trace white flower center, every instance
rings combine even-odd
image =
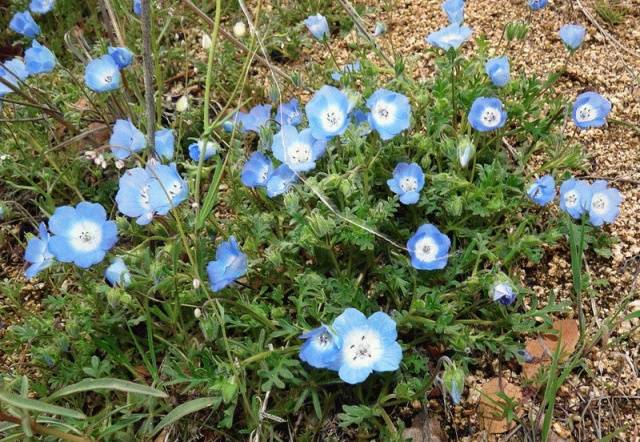
[[[328,332],[324,331],[319,335],[315,338],[316,344],[316,346],[321,348],[324,349],[332,344],[332,338],[330,334]]]
[[[488,107],[483,110],[481,115],[481,119],[483,123],[486,127],[495,127],[499,125],[501,117],[501,113],[500,110],[492,107]]]
[[[602,214],[606,212],[608,208],[609,204],[609,200],[605,195],[598,193],[593,196],[591,204],[592,210],[598,214]]]
[[[296,164],[300,164],[305,163],[311,160],[312,155],[311,151],[311,147],[307,144],[301,143],[295,143],[287,149],[287,156],[291,163]]]
[[[92,221],[86,220],[84,221],[80,221],[73,225],[70,231],[71,245],[76,251],[87,253],[96,250],[100,245],[102,238],[102,231],[101,226]]]
[[[391,124],[395,119],[395,106],[389,103],[382,101],[378,101],[374,106],[372,110],[372,114],[376,122],[382,125]]]
[[[370,366],[379,360],[382,354],[383,349],[382,342],[379,335],[375,331],[367,329],[358,329],[350,332],[346,337],[344,341],[343,348],[344,362],[352,366],[361,367]]]
[[[445,43],[450,44],[457,42],[459,39],[459,35],[455,33],[448,33],[441,36],[441,40]]]
[[[415,253],[417,258],[422,262],[429,262],[434,261],[436,257],[438,252],[438,247],[433,238],[429,237],[425,237],[418,241],[415,247]]]
[[[577,109],[576,116],[576,120],[579,122],[586,122],[593,121],[597,117],[597,113],[595,108],[591,104],[587,103],[582,105]]]
[[[576,206],[578,202],[578,195],[576,191],[572,190],[568,192],[567,192],[564,197],[566,206],[571,208]]]
[[[337,106],[332,106],[327,109],[324,112],[321,120],[323,128],[328,132],[333,132],[342,126],[345,118],[344,114]]]
[[[411,192],[416,191],[418,187],[418,183],[416,178],[411,176],[404,176],[406,177],[402,177],[399,181],[399,187],[405,192]]]

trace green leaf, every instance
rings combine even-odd
[[[168,398],[167,394],[159,390],[143,385],[113,378],[103,378],[101,379],[86,379],[74,384],[70,385],[59,390],[50,396],[49,399],[52,399],[81,392],[100,390],[112,390],[163,398]]]
[[[80,412],[63,407],[50,404],[37,400],[23,398],[12,393],[0,390],[0,402],[4,402],[10,406],[23,410],[33,411],[72,418],[77,419],[85,419],[87,416]]]
[[[217,408],[221,402],[221,398],[209,397],[203,397],[205,398],[200,398],[189,401],[178,406],[169,412],[152,431],[152,436],[159,432],[163,428],[176,422],[185,416],[203,409],[211,407]]]

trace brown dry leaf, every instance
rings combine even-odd
[[[420,413],[413,419],[411,427],[405,429],[402,434],[404,439],[410,439],[414,442],[447,442],[447,437],[441,426],[440,421],[435,417],[430,417],[426,426],[425,423],[425,413]]]
[[[98,145],[103,145],[109,140],[110,136],[110,127],[102,123],[97,122],[93,122],[88,125],[88,134],[89,138],[93,139]]]
[[[87,111],[92,109],[92,108],[91,104],[87,98],[83,97],[82,97],[72,104],[71,103],[71,107],[79,111]]]
[[[565,320],[556,320],[553,324],[553,329],[558,331],[558,334],[545,334],[538,338],[526,340],[525,349],[534,360],[530,363],[524,363],[522,368],[524,378],[530,380],[536,376],[541,368],[550,365],[552,357],[556,350],[559,342],[561,342],[561,351],[560,362],[564,361],[572,354],[576,347],[579,339],[579,332],[577,320],[572,319]]]
[[[503,433],[512,429],[515,425],[515,421],[509,422],[502,417],[505,402],[498,394],[503,393],[517,403],[522,402],[522,391],[519,387],[506,381],[505,379],[493,378],[486,382],[482,387],[478,413],[481,427],[490,434],[496,434]],[[519,416],[523,411],[519,407],[516,411]]]
[[[541,338],[537,338],[533,339],[528,339],[525,345],[525,349],[529,355],[533,358],[532,362],[523,364],[522,371],[524,378],[528,380],[534,379],[542,366],[548,365],[549,361],[548,357],[545,356],[545,348],[541,342]]]

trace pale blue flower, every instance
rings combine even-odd
[[[581,217],[588,209],[589,204],[591,200],[591,186],[585,182],[571,178],[563,183],[560,187],[560,209],[566,212],[574,219],[580,219]]]
[[[133,3],[133,11],[137,16],[141,16],[142,12],[142,5],[141,0],[134,0]]]
[[[171,210],[187,199],[189,191],[187,182],[179,175],[175,162],[168,165],[159,164],[155,161],[148,161],[147,166],[148,174],[154,178],[150,181],[148,191],[149,201],[150,205],[154,212],[160,215],[165,215]]]
[[[96,92],[105,92],[112,91],[119,88],[121,83],[121,75],[118,66],[111,56],[107,54],[92,60],[88,63],[85,69],[84,80],[88,88]]]
[[[57,207],[49,222],[49,228],[53,235],[49,240],[49,249],[56,259],[61,262],[74,262],[79,268],[87,268],[102,261],[107,251],[111,249],[118,240],[116,222],[107,220],[106,210],[98,203],[81,202],[75,207],[67,206]]]
[[[348,74],[356,73],[361,71],[361,64],[359,60],[357,60],[353,63],[344,65],[340,71],[335,71],[331,74],[331,78],[335,81],[340,81],[343,75]]]
[[[287,103],[283,103],[279,105],[276,113],[275,120],[280,126],[289,125],[297,126],[301,122],[302,118],[301,112],[299,108],[299,104],[297,99],[293,98]]]
[[[300,338],[306,341],[300,347],[299,358],[303,361],[316,368],[326,368],[334,370],[338,370],[338,365],[340,353],[340,338],[333,333],[327,326],[323,325],[301,335]]]
[[[316,139],[324,139],[326,140],[344,133],[349,123],[349,114],[351,107],[348,97],[342,92],[336,88],[331,86],[325,85],[318,90],[307,104],[305,109],[310,128],[313,135]]]
[[[468,121],[473,128],[481,132],[491,131],[503,127],[507,119],[507,114],[501,101],[497,98],[492,98],[478,97],[473,103],[468,115]]]
[[[535,11],[543,8],[547,5],[548,1],[549,0],[528,0],[528,4],[531,9]]]
[[[38,36],[41,32],[40,28],[31,15],[29,11],[23,11],[21,12],[16,12],[12,18],[9,24],[9,28],[13,31],[20,34],[32,39]]]
[[[222,242],[218,247],[216,251],[216,259],[208,263],[207,268],[207,272],[211,288],[215,292],[219,291],[232,283],[239,278],[246,274],[248,266],[248,260],[246,255],[241,251],[235,238],[231,236],[228,241]]]
[[[535,203],[541,206],[545,206],[555,198],[556,192],[555,183],[554,178],[550,175],[544,175],[536,180],[529,188],[527,192],[528,197]]]
[[[117,119],[115,124],[109,142],[110,148],[112,153],[117,160],[123,160],[127,158],[133,153],[141,151],[146,145],[146,139],[143,133],[135,127],[130,120]]]
[[[129,286],[131,282],[131,276],[130,272],[128,268],[121,257],[117,257],[112,260],[110,265],[106,268],[104,274],[105,278],[112,287],[119,286],[125,288]]]
[[[294,126],[284,125],[279,132],[274,135],[272,145],[272,151],[275,157],[280,161],[286,164],[292,170],[296,172],[305,172],[314,169],[316,165],[315,161],[324,154],[326,147],[326,141],[314,138],[310,129],[304,129],[299,134]]]
[[[571,50],[577,50],[581,45],[586,35],[586,30],[583,26],[574,24],[568,24],[562,26],[559,32],[560,37],[564,44]]]
[[[411,258],[411,263],[414,268],[421,270],[429,270],[442,269],[447,265],[449,249],[451,243],[449,238],[443,234],[433,224],[423,224],[409,240],[407,243],[407,248]]]
[[[514,303],[516,299],[516,294],[513,288],[509,283],[505,282],[497,282],[490,288],[489,294],[492,300],[508,306]]]
[[[289,190],[297,180],[297,175],[286,164],[282,164],[274,170],[268,178],[266,187],[268,196],[272,198],[288,192]]]
[[[453,24],[461,24],[464,20],[464,7],[465,5],[464,0],[445,0],[442,4],[442,8],[447,15],[450,23]]]
[[[18,58],[14,58],[5,62],[0,62],[0,77],[17,89],[19,88],[19,83],[27,78],[29,74],[26,66],[24,62]],[[0,83],[0,97],[1,97],[14,91],[7,85],[3,83]]]
[[[472,32],[471,28],[454,23],[446,27],[428,35],[426,39],[427,43],[442,49],[446,51],[452,48],[456,49],[471,37]]]
[[[378,89],[367,99],[366,104],[370,110],[369,117],[369,122],[372,128],[375,129],[383,140],[389,140],[409,127],[411,114],[411,109],[408,98],[404,95],[384,89]]]
[[[385,23],[379,21],[375,23],[375,25],[373,33],[373,37],[378,37],[384,34],[387,30]]]
[[[147,225],[153,218],[154,214],[154,210],[150,203],[149,192],[151,183],[155,178],[150,175],[148,170],[138,167],[125,171],[119,180],[119,188],[115,198],[117,205],[119,211],[129,217],[137,218],[136,223],[140,225]]]
[[[485,65],[485,70],[487,74],[490,78],[492,82],[495,86],[502,87],[508,83],[510,79],[510,67],[507,55],[506,56],[490,58]]]
[[[132,52],[128,48],[124,47],[113,47],[109,46],[108,50],[108,54],[112,57],[119,69],[123,69],[127,67],[132,63],[134,56]]]
[[[29,8],[33,13],[38,14],[45,14],[51,11],[55,4],[55,0],[31,0],[30,5],[29,3]]]
[[[303,21],[309,31],[316,39],[321,40],[329,37],[329,30],[328,23],[325,17],[318,13],[309,17]]]
[[[155,144],[154,149],[157,155],[162,159],[167,161],[171,161],[174,156],[174,149],[175,139],[174,132],[172,129],[165,128],[155,131]]]
[[[25,64],[29,75],[32,75],[49,72],[53,70],[56,64],[56,57],[48,48],[40,44],[35,40],[33,40],[31,47],[25,51]]]
[[[400,202],[406,205],[414,204],[418,202],[420,196],[420,192],[424,186],[425,179],[424,174],[420,166],[416,163],[410,164],[402,162],[397,165],[393,172],[393,178],[388,180],[387,183],[392,192],[399,195]]]
[[[373,372],[384,372],[398,370],[402,357],[402,350],[397,341],[396,323],[390,316],[383,312],[376,312],[368,318],[359,311],[353,308],[348,308],[335,319],[331,326],[340,340],[341,347],[337,362],[339,377],[345,382],[352,384],[362,383]]]
[[[45,224],[41,222],[38,229],[39,236],[29,240],[25,251],[24,259],[31,264],[25,272],[25,277],[28,279],[32,279],[41,271],[49,267],[54,262],[54,256],[49,250],[48,246],[50,237]]]
[[[611,103],[605,98],[594,92],[584,92],[578,96],[573,105],[572,114],[574,123],[581,129],[585,129],[593,127],[601,127],[606,123],[606,119],[611,110]]]
[[[619,214],[620,209],[620,205],[623,199],[621,194],[617,189],[608,187],[608,183],[603,180],[598,180],[593,183],[590,189],[591,193],[591,197],[587,207],[589,214],[589,220],[592,225],[598,227],[606,223],[613,223]]]
[[[272,106],[267,104],[254,106],[248,113],[238,112],[237,120],[239,121],[243,132],[252,131],[258,134],[263,126],[267,125],[271,117],[271,110]]]
[[[266,187],[269,179],[273,171],[273,162],[263,154],[259,152],[254,152],[244,166],[241,175],[241,181],[245,186],[253,188],[258,187]]]
[[[201,152],[204,152],[204,162],[210,159],[217,153],[219,145],[212,141],[207,141],[206,144],[203,140],[199,140],[193,143],[188,146],[189,154],[190,158],[194,161],[199,161]]]

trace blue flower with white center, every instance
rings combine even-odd
[[[528,5],[530,9],[535,11],[543,8],[547,5],[548,1],[549,0],[528,0]]]
[[[407,248],[411,258],[411,263],[414,268],[421,270],[431,270],[442,269],[447,265],[449,249],[451,243],[449,238],[443,234],[433,224],[423,224],[409,240],[407,243]]]
[[[572,178],[562,183],[560,187],[560,209],[567,213],[574,219],[580,219],[582,215],[588,210],[588,206],[591,200],[591,186],[587,183],[583,181]]]
[[[59,262],[72,262],[80,268],[87,268],[102,261],[107,251],[111,249],[118,240],[116,223],[107,219],[106,211],[99,203],[80,202],[76,207],[67,206],[57,207],[49,222],[49,228],[53,235],[49,240],[49,250]]]
[[[338,363],[340,352],[340,338],[333,333],[327,326],[323,325],[301,335],[299,338],[305,340],[300,349],[299,356],[301,360],[316,368],[327,368],[333,370],[338,370]]]
[[[613,223],[619,214],[620,209],[620,205],[623,199],[621,194],[617,189],[608,187],[608,183],[603,180],[597,180],[591,186],[591,196],[590,201],[587,206],[589,214],[589,220],[592,225],[598,227],[606,223]]]
[[[573,105],[572,114],[574,123],[581,129],[585,129],[593,127],[601,127],[606,123],[606,119],[612,107],[610,102],[600,95],[594,92],[586,92],[579,95]]]
[[[549,175],[544,175],[536,180],[529,188],[527,192],[528,197],[536,204],[541,206],[545,206],[555,198],[556,193],[555,182],[553,177]]]
[[[146,145],[146,140],[144,134],[134,126],[130,120],[117,119],[115,124],[109,142],[110,148],[112,153],[117,160],[123,160],[127,158],[133,153],[141,151]]]
[[[194,161],[199,161],[201,152],[204,152],[204,161],[207,161],[213,157],[217,153],[219,145],[212,141],[207,141],[206,144],[203,140],[199,140],[193,143],[188,146],[189,154],[190,158]]]
[[[245,186],[253,188],[258,187],[266,187],[269,179],[273,171],[273,162],[263,154],[259,152],[254,152],[244,166],[241,175],[241,181]]]
[[[275,120],[280,126],[288,125],[297,126],[301,121],[301,113],[299,108],[299,104],[297,99],[293,98],[287,103],[283,103],[279,105],[277,111],[276,115]]]
[[[472,142],[468,137],[464,137],[460,142],[457,147],[457,151],[459,163],[462,168],[466,168],[473,157],[474,157],[476,150],[475,146]]]
[[[369,117],[370,126],[377,131],[382,140],[389,140],[409,127],[411,110],[408,98],[404,95],[384,89],[378,89],[367,99],[366,104],[370,110]]]
[[[133,3],[133,11],[137,16],[141,16],[142,12],[142,5],[141,0],[134,0]]]
[[[218,247],[216,251],[216,259],[208,263],[207,270],[211,289],[216,292],[231,284],[236,280],[246,274],[248,266],[248,260],[246,255],[241,251],[235,238],[231,236],[228,241],[222,242]]]
[[[154,214],[154,210],[151,205],[149,194],[151,182],[155,179],[150,175],[148,170],[138,167],[125,171],[119,180],[119,188],[115,198],[117,205],[119,211],[129,217],[137,218],[136,223],[140,225],[147,225],[153,218]]]
[[[313,135],[316,139],[322,139],[327,140],[335,136],[342,135],[345,131],[349,122],[349,114],[351,107],[348,96],[336,88],[331,86],[325,85],[320,88],[306,105],[305,109],[310,128]]]
[[[7,82],[16,88],[19,88],[19,83],[27,78],[29,74],[25,64],[23,61],[17,58],[14,58],[6,62],[0,62],[0,78],[3,78]],[[0,97],[13,92],[13,90],[7,85],[3,83],[0,83]]]
[[[498,87],[503,87],[509,82],[510,78],[510,68],[508,58],[506,55],[501,57],[496,57],[488,60],[485,65],[485,70],[487,74],[490,78],[493,84]]]
[[[39,44],[36,40],[32,40],[32,47],[25,51],[25,64],[29,75],[33,75],[43,73],[47,73],[53,70],[56,64],[56,57],[49,49],[44,46]]]
[[[361,71],[361,64],[358,59],[356,62],[349,64],[344,65],[340,71],[335,71],[331,74],[331,78],[335,81],[340,81],[343,75],[348,74],[356,73]]]
[[[361,312],[353,308],[348,308],[334,320],[332,327],[342,343],[336,364],[340,378],[350,384],[356,384],[364,381],[373,371],[384,372],[398,370],[402,357],[402,350],[397,341],[396,323],[390,316],[382,312],[376,312],[368,318]]]
[[[490,297],[494,302],[498,302],[502,304],[507,306],[513,304],[516,299],[516,294],[513,288],[509,283],[505,282],[495,282],[492,286],[489,292]]]
[[[109,46],[108,50],[108,54],[112,57],[119,69],[123,69],[127,67],[132,63],[134,56],[132,52],[128,48],[124,47],[113,47]]]
[[[271,117],[271,105],[263,104],[265,105],[258,105],[254,107],[247,113],[239,112],[237,118],[241,125],[243,132],[252,131],[258,134],[263,126],[267,125]]]
[[[464,0],[445,0],[442,5],[442,8],[447,15],[450,23],[453,24],[461,24],[464,20]]]
[[[483,132],[495,130],[503,127],[507,119],[507,114],[501,101],[497,98],[492,98],[478,97],[473,103],[468,115],[468,120],[471,126],[476,130]]]
[[[430,34],[426,37],[426,42],[430,44],[446,51],[452,48],[456,49],[471,37],[472,32],[471,28],[454,23],[446,27]]]
[[[29,3],[29,8],[33,13],[38,14],[45,14],[51,11],[55,4],[55,0],[31,0],[30,5]]]
[[[49,267],[54,262],[54,256],[49,250],[48,245],[50,237],[45,224],[41,222],[38,229],[40,235],[29,240],[25,252],[24,259],[31,264],[25,272],[25,277],[28,279],[32,279],[41,271]]]
[[[358,134],[363,137],[371,133],[372,129],[369,120],[369,112],[365,112],[356,108],[352,113],[352,117],[353,123],[358,129]]]
[[[272,198],[288,192],[293,185],[297,180],[297,176],[295,172],[290,169],[286,164],[282,164],[274,170],[268,178],[266,187],[268,196]]]
[[[310,16],[304,20],[304,23],[311,34],[318,40],[323,40],[329,37],[329,30],[328,23],[325,17],[318,13],[315,15]]]
[[[171,161],[174,156],[174,149],[175,139],[174,132],[172,129],[165,128],[155,131],[155,144],[154,149],[157,155],[162,159],[167,161]]]
[[[155,161],[148,161],[147,166],[148,173],[153,179],[150,181],[148,193],[150,206],[154,212],[160,215],[165,215],[171,210],[187,199],[189,191],[187,182],[179,175],[175,162],[168,165],[159,164]]]
[[[562,26],[559,32],[560,37],[563,42],[569,50],[574,51],[578,49],[581,45],[586,35],[586,30],[583,26],[574,24],[568,24]]]
[[[131,282],[131,276],[130,272],[128,268],[121,257],[117,257],[112,260],[110,265],[106,268],[104,274],[105,278],[112,287],[119,286],[125,288],[129,286]]]
[[[399,195],[400,202],[406,205],[416,204],[419,199],[420,192],[424,186],[425,179],[423,171],[417,163],[399,163],[395,168],[393,172],[393,178],[388,180],[387,183],[392,192]]]
[[[32,39],[39,35],[41,31],[39,26],[34,20],[29,11],[24,11],[15,13],[10,22],[9,27],[11,30],[24,36]]]
[[[107,54],[92,60],[86,65],[84,76],[84,81],[88,88],[95,92],[105,92],[112,91],[119,88],[121,83],[121,75],[118,66],[111,56]]]
[[[316,165],[315,161],[324,154],[326,147],[326,141],[315,139],[312,134],[310,129],[304,129],[299,134],[294,126],[284,125],[279,132],[274,135],[272,145],[272,151],[275,157],[280,161],[286,164],[292,171],[299,172],[305,172],[314,169]]]

